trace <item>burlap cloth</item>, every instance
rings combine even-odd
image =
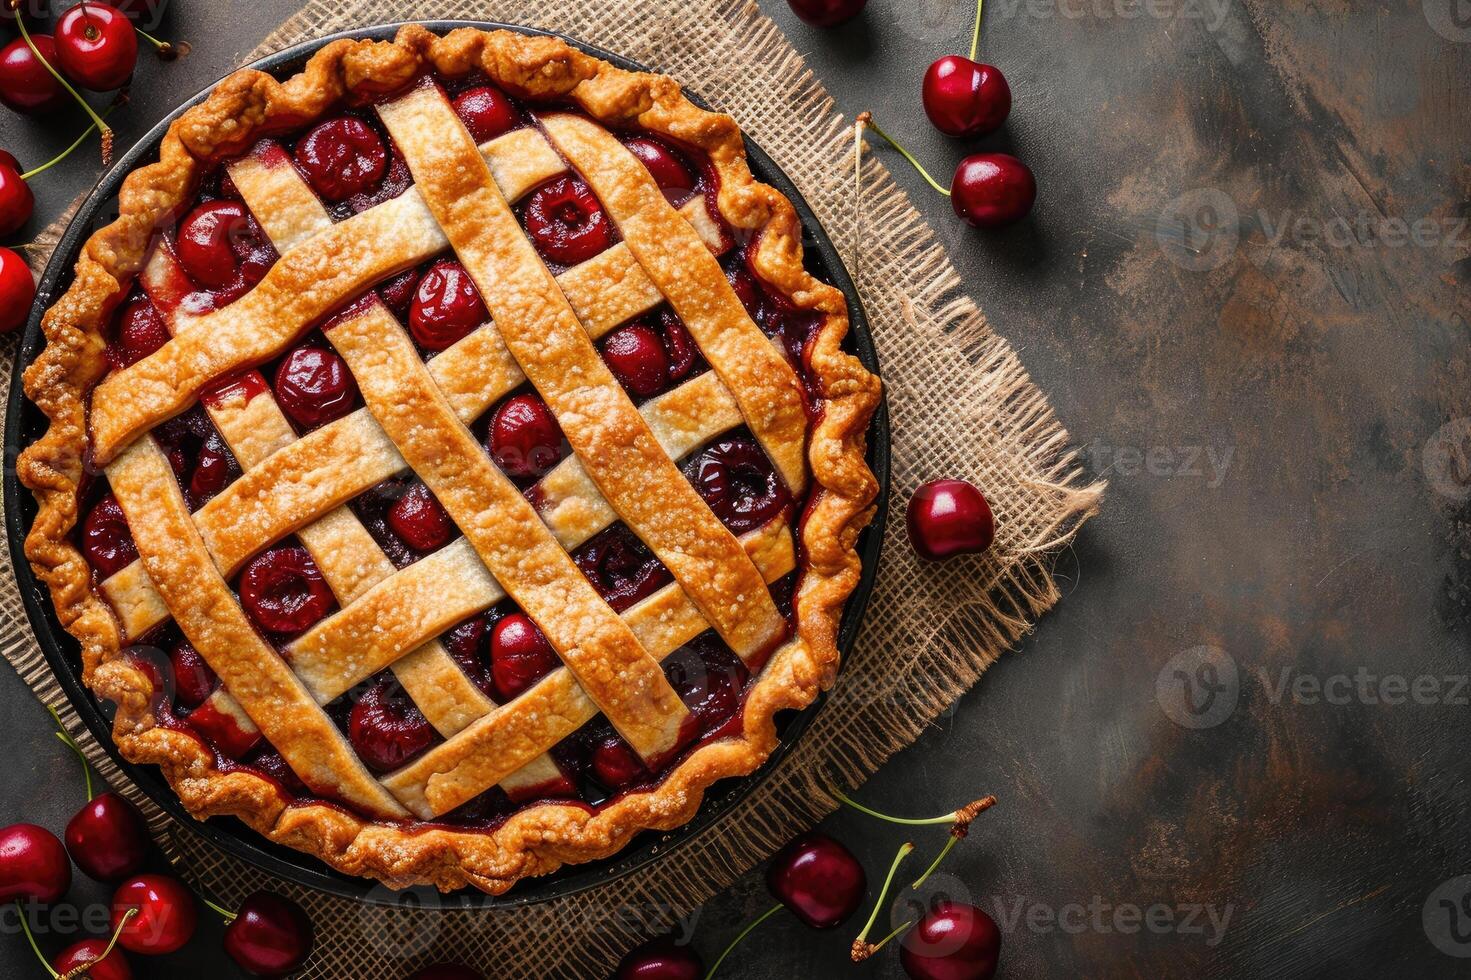
[[[441,958],[460,960],[497,977],[604,976],[627,948],[666,928],[835,807],[829,788],[856,786],[897,750],[909,744],[1057,599],[1049,562],[1097,506],[1102,485],[1089,484],[1044,396],[1033,386],[1010,346],[990,329],[929,228],[872,154],[864,157],[862,217],[856,218],[851,127],[775,25],[746,0],[611,0],[406,3],[387,0],[315,0],[266,39],[247,59],[340,29],[402,20],[464,18],[519,23],[563,32],[668,72],[734,118],[791,175],[840,249],[862,294],[880,357],[893,425],[892,510],[880,575],[861,632],[831,699],[785,762],[725,818],[663,860],[601,888],[526,909],[439,912],[422,892],[389,909],[369,906],[289,885],[212,848],[152,805],[124,778],[70,710],[29,629],[7,553],[0,561],[0,650],[43,701],[57,707],[104,777],[140,805],[165,852],[187,877],[230,905],[258,887],[271,887],[301,900],[316,924],[317,948],[304,977],[396,978]],[[916,484],[940,475],[970,478],[984,488],[997,516],[998,538],[989,556],[934,567],[919,563],[905,541],[903,506]],[[38,238],[54,243],[64,220]],[[0,379],[0,412],[10,377]]]

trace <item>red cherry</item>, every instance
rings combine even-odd
[[[475,283],[461,264],[451,259],[445,259],[435,263],[418,282],[409,314],[410,331],[420,346],[432,351],[445,350],[488,319],[488,313]]]
[[[119,886],[113,897],[112,926],[115,931],[121,926],[118,943],[129,951],[151,955],[160,955],[174,952],[187,943],[194,933],[197,922],[197,910],[194,898],[188,889],[175,878],[153,874],[143,874],[130,879]],[[124,924],[123,919],[129,908],[137,908],[139,912]]]
[[[453,106],[477,144],[485,143],[521,124],[522,119],[508,97],[500,89],[489,86],[480,86],[466,90],[454,99]]]
[[[65,894],[71,884],[71,866],[62,843],[49,831],[34,824],[17,823],[0,830],[0,902],[31,901],[47,904],[57,901]]]
[[[432,551],[449,542],[452,534],[453,525],[448,515],[429,489],[422,483],[415,482],[388,511],[387,520],[394,532],[408,544],[419,551]]]
[[[592,772],[597,781],[611,790],[617,791],[650,778],[651,774],[633,748],[618,733],[610,731],[595,745],[592,755]]]
[[[553,262],[568,266],[574,266],[592,258],[612,245],[614,239],[612,226],[596,197],[587,185],[574,177],[560,177],[544,185],[532,194],[525,211],[525,226],[528,235],[544,257]]]
[[[650,327],[636,323],[616,329],[605,339],[603,346],[603,357],[616,378],[634,397],[645,398],[661,393],[667,385],[670,371],[668,352],[660,339]]]
[[[83,522],[82,537],[82,550],[88,562],[103,580],[131,564],[138,556],[124,513],[113,495],[109,493],[96,503]]]
[[[1002,153],[979,153],[964,158],[957,167],[951,185],[952,205],[957,215],[978,228],[998,228],[1018,221],[1029,213],[1035,201],[1037,188],[1034,177],[1028,167],[1016,157]]]
[[[624,146],[645,165],[660,188],[666,192],[666,196],[676,201],[682,201],[694,188],[695,180],[689,168],[672,149],[662,142],[648,137],[637,136],[624,139]]]
[[[543,401],[533,393],[511,397],[497,409],[490,426],[488,447],[500,468],[512,478],[537,478],[559,462],[562,454],[563,435],[554,417]]]
[[[33,115],[44,113],[64,105],[69,97],[60,83],[34,55],[24,38],[16,38],[0,50],[0,101],[17,112]],[[54,40],[51,35],[32,33],[30,39],[43,59],[54,67],[59,65]]]
[[[738,535],[762,526],[779,514],[791,500],[790,493],[777,475],[768,457],[754,440],[744,436],[733,436],[713,443],[684,463],[682,472],[725,526]]]
[[[284,897],[267,891],[258,891],[246,898],[224,932],[223,943],[226,953],[243,969],[252,975],[266,977],[283,977],[297,970],[310,954],[313,943],[313,924],[299,905]]]
[[[136,873],[142,867],[147,851],[147,837],[141,817],[131,803],[116,793],[109,791],[100,794],[83,806],[67,824],[64,834],[67,849],[72,859],[84,873],[95,880],[107,882],[118,881]]]
[[[27,320],[35,295],[35,280],[25,260],[16,252],[7,248],[0,248],[0,333],[8,333],[20,328]]]
[[[953,137],[975,137],[987,135],[1000,128],[1010,111],[1012,99],[1008,83],[998,68],[956,55],[947,55],[932,63],[925,74],[922,86],[922,100],[925,111],[931,121],[941,132]]]
[[[827,929],[837,927],[856,910],[865,893],[866,878],[862,865],[844,845],[822,833],[814,831],[792,841],[772,858],[767,874],[767,884],[770,892],[808,926],[815,929]]]
[[[914,980],[989,980],[996,974],[1001,942],[1000,933],[994,920],[984,911],[967,904],[946,900],[925,914],[903,938],[900,945],[900,962],[907,975]]]
[[[51,968],[61,977],[71,976],[84,977],[90,980],[132,980],[133,974],[122,950],[115,947],[108,951],[109,940],[100,938],[88,938],[74,944],[51,960]]]
[[[109,348],[109,356],[115,367],[124,368],[150,355],[166,344],[171,336],[162,315],[147,295],[134,298],[120,309],[115,341]]]
[[[490,631],[489,615],[483,614],[472,617],[456,626],[441,636],[440,640],[444,648],[462,669],[481,690],[490,695],[494,695],[494,685],[489,673],[485,655],[487,635]]]
[[[518,612],[501,619],[494,627],[491,640],[491,671],[498,699],[503,703],[514,699],[559,665],[560,661],[545,637],[528,616]]]
[[[378,288],[379,295],[390,309],[401,318],[407,315],[419,280],[418,270],[409,269],[383,282]]]
[[[921,485],[910,499],[907,510],[907,527],[912,546],[921,557],[931,561],[940,561],[956,555],[984,552],[992,545],[995,529],[994,518],[989,505],[980,491],[968,482],[952,479],[938,479]]]
[[[361,120],[353,117],[342,117],[321,123],[308,132],[297,145],[294,157],[311,184],[323,198],[334,203],[366,191],[379,182],[387,168],[388,156],[382,139],[376,131]]]
[[[207,700],[218,685],[218,679],[215,673],[187,641],[182,641],[170,651],[170,661],[174,672],[175,700],[185,708],[196,708]]]
[[[622,612],[653,593],[671,579],[668,571],[637,536],[624,524],[618,523],[597,534],[573,553],[574,562],[598,591],[601,597],[616,611]]]
[[[655,939],[638,946],[622,958],[612,980],[698,980],[705,975],[705,967],[700,957],[690,946],[676,943],[672,937],[665,936]]]
[[[188,486],[188,496],[193,509],[198,510],[221,492],[231,482],[240,476],[242,472],[224,440],[216,431],[211,431],[197,455]]]
[[[68,77],[82,86],[95,91],[109,91],[123,87],[132,76],[138,50],[137,33],[131,21],[120,10],[97,0],[88,0],[64,12],[56,23],[55,43],[61,68]]]
[[[7,236],[15,232],[29,221],[34,211],[34,195],[27,182],[21,179],[19,169],[12,158],[8,161],[0,161],[0,236]]]
[[[235,201],[221,200],[200,204],[179,225],[176,244],[177,257],[184,270],[195,282],[206,288],[222,288],[234,282],[253,233],[253,219],[248,219],[243,205]]]
[[[292,350],[283,360],[277,370],[275,378],[276,395],[285,413],[300,426],[311,429],[348,414],[355,404],[358,392],[356,383],[345,361],[335,351],[313,346],[304,346]]]
[[[795,14],[806,23],[818,27],[833,27],[841,24],[858,15],[866,5],[867,0],[788,0],[789,5]]]
[[[409,980],[485,980],[484,975],[478,971],[458,964],[440,963],[425,967],[414,973]]]
[[[273,633],[292,634],[303,631],[327,615],[333,603],[333,597],[320,572],[304,547],[277,547],[260,554],[248,564],[240,577],[239,592],[244,607],[262,628]]]
[[[690,643],[665,662],[665,675],[699,724],[702,734],[714,731],[732,719],[741,706],[741,694],[750,672],[735,654],[713,633],[707,638],[701,638]]]
[[[414,703],[393,678],[385,677],[366,690],[352,709],[349,718],[349,737],[358,754],[369,767],[379,772],[388,772],[398,768],[428,747],[434,741],[435,731]]]
[[[669,307],[664,307],[658,314],[656,320],[658,331],[668,356],[670,380],[675,382],[684,380],[702,360],[699,348],[678,316]]]

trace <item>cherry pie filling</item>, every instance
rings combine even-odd
[[[761,662],[747,665],[710,629],[664,659],[664,675],[691,713],[679,749],[652,770],[601,714],[549,750],[562,778],[514,800],[497,786],[435,822],[473,829],[492,827],[519,809],[553,799],[598,808],[621,793],[651,786],[697,746],[739,733],[746,694]],[[108,356],[115,370],[136,363],[169,341],[168,317],[180,310],[196,314],[231,304],[258,282],[279,256],[221,166],[157,246],[171,251],[178,270],[172,283],[137,285],[115,312]],[[315,328],[273,361],[212,386],[193,408],[154,429],[191,511],[204,507],[243,474],[205,408],[215,400],[272,394],[300,437],[358,410],[364,403],[347,362]],[[191,734],[213,750],[221,770],[245,769],[266,776],[297,800],[321,800],[259,735],[221,708],[219,679],[171,622],[136,640],[127,655],[153,679],[158,723]],[[319,122],[278,146],[337,221],[402,195],[412,181],[403,156],[373,112],[353,110]],[[802,510],[753,434],[741,426],[719,434],[675,463],[724,526],[738,536],[776,521],[792,524]],[[439,642],[472,682],[497,704],[516,699],[562,663],[538,626],[509,598],[445,631]],[[263,638],[280,650],[339,607],[307,547],[290,536],[253,555],[230,580],[239,602]],[[371,293],[403,323],[426,362],[467,337],[490,318],[473,280],[450,251],[380,281]],[[387,668],[331,701],[325,708],[370,771],[381,774],[401,768],[444,740]],[[596,341],[604,362],[635,404],[642,405],[711,370],[681,319],[664,303],[613,328]],[[588,262],[618,242],[618,232],[588,185],[569,170],[528,192],[514,208],[526,235],[554,275]],[[538,508],[545,502],[541,480],[572,453],[554,416],[533,387],[525,382],[482,413],[470,426],[492,460]],[[432,491],[410,471],[362,491],[347,504],[396,568],[405,569],[462,536]],[[618,521],[569,551],[573,561],[612,609],[622,613],[674,580],[669,571],[628,527]],[[721,265],[746,311],[791,361],[805,385],[809,412],[820,412],[821,400],[805,360],[821,317],[799,310],[760,281],[748,261],[754,242],[725,250]],[[676,208],[703,196],[714,219],[715,172],[708,162],[652,133],[618,134]],[[138,558],[126,520],[102,477],[87,490],[76,539],[99,584]],[[537,122],[538,106],[522,104],[496,87],[474,79],[444,86],[460,119],[480,144]],[[789,625],[796,571],[770,586]],[[727,246],[734,236],[718,221]]]

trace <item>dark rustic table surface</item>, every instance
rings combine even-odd
[[[946,240],[971,292],[1013,344],[1110,490],[1104,510],[1058,564],[1066,594],[1058,609],[926,735],[872,778],[859,798],[894,813],[930,814],[985,790],[1003,800],[948,861],[940,886],[987,909],[1003,928],[1005,977],[1464,976],[1471,961],[1471,719],[1468,653],[1471,462],[1471,257],[1471,10],[1465,0],[1282,4],[1259,0],[991,0],[981,52],[1009,76],[1016,100],[1005,133],[983,145],[1017,151],[1037,173],[1040,200],[1030,221],[999,236],[963,231],[947,203],[895,160],[895,172]],[[800,25],[780,0],[761,0],[850,115],[866,107],[942,173],[967,149],[934,133],[919,110],[918,81],[931,58],[965,49],[971,8],[960,0],[873,0],[861,20],[829,33]],[[159,30],[194,45],[183,63],[143,68],[130,105],[113,117],[124,147],[186,95],[223,74],[293,9],[292,0],[176,1]],[[26,819],[59,829],[78,802],[79,775],[40,706],[10,672],[0,672],[0,823]],[[779,916],[727,964],[731,977],[902,976],[892,948],[861,969],[843,963],[853,928],[818,936]],[[753,872],[689,921],[707,959],[770,901]],[[37,122],[0,112],[0,145],[32,165],[69,141],[83,125],[75,113]],[[232,974],[210,919],[184,952],[134,967],[148,978]],[[904,832],[845,811],[826,822],[880,876]],[[37,180],[38,228],[98,176],[89,155]],[[39,976],[12,914],[0,918],[0,975]],[[58,949],[77,926],[43,920],[42,946]],[[81,882],[73,892],[85,914],[104,892]],[[943,832],[920,838],[926,857]]]

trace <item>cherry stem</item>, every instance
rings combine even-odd
[[[833,795],[843,803],[873,817],[892,823],[911,826],[921,826],[947,824],[953,824],[952,834],[963,837],[971,822],[978,814],[995,805],[997,801],[993,795],[972,802],[956,810],[931,818],[907,818],[895,817],[870,808],[851,799],[841,792],[833,791]]]
[[[873,119],[871,113],[866,112],[860,115],[860,120],[870,129],[878,135],[903,156],[918,172],[931,187],[947,197],[951,196],[951,191],[938,183],[934,179],[913,155],[884,131]]]
[[[977,55],[980,30],[982,19],[982,11],[984,0],[977,0],[976,11],[973,30],[972,43],[970,48],[969,59],[974,61]]]
[[[911,884],[911,889],[916,890],[928,879],[961,838],[951,835],[940,852],[922,875]]]
[[[784,907],[779,903],[764,913],[750,924],[728,945],[705,975],[704,980],[711,980],[715,975],[719,967],[736,946],[740,944],[750,932]]]
[[[27,916],[25,903],[21,899],[16,899],[15,903],[23,932],[27,939],[33,952],[46,970],[48,975],[55,980],[60,980],[60,976],[51,966],[49,962],[40,950],[30,929]]]
[[[122,918],[103,951],[98,957],[79,965],[58,978],[58,980],[77,980],[90,975],[90,967],[105,960],[115,948],[119,940],[121,933],[129,921],[141,911],[136,906],[126,910]]]
[[[227,925],[232,922],[238,917],[238,913],[229,911],[206,897],[202,895],[200,897],[204,904],[222,917]]]
[[[34,56],[73,98],[81,105],[101,134],[102,160],[104,166],[110,166],[113,136],[113,132],[93,108],[61,74],[42,56],[36,47],[27,28],[23,17],[17,14],[16,23],[26,44]],[[10,10],[18,12],[20,0],[9,0]]]
[[[90,803],[94,798],[94,792],[90,765],[81,747],[67,731],[59,714],[54,708],[49,705],[47,707],[60,730],[54,734],[76,754],[82,766],[86,783],[87,799]]]
[[[867,942],[867,937],[877,919],[879,912],[883,905],[898,868],[906,856],[914,850],[914,844],[906,841],[899,849],[894,858],[871,914],[862,930],[854,941],[850,953],[853,962],[862,962],[878,951],[882,944],[877,945]]]
[[[154,46],[157,57],[161,60],[168,61],[174,60],[180,56],[181,52],[172,43],[160,40],[140,29],[135,27],[135,32]]]

